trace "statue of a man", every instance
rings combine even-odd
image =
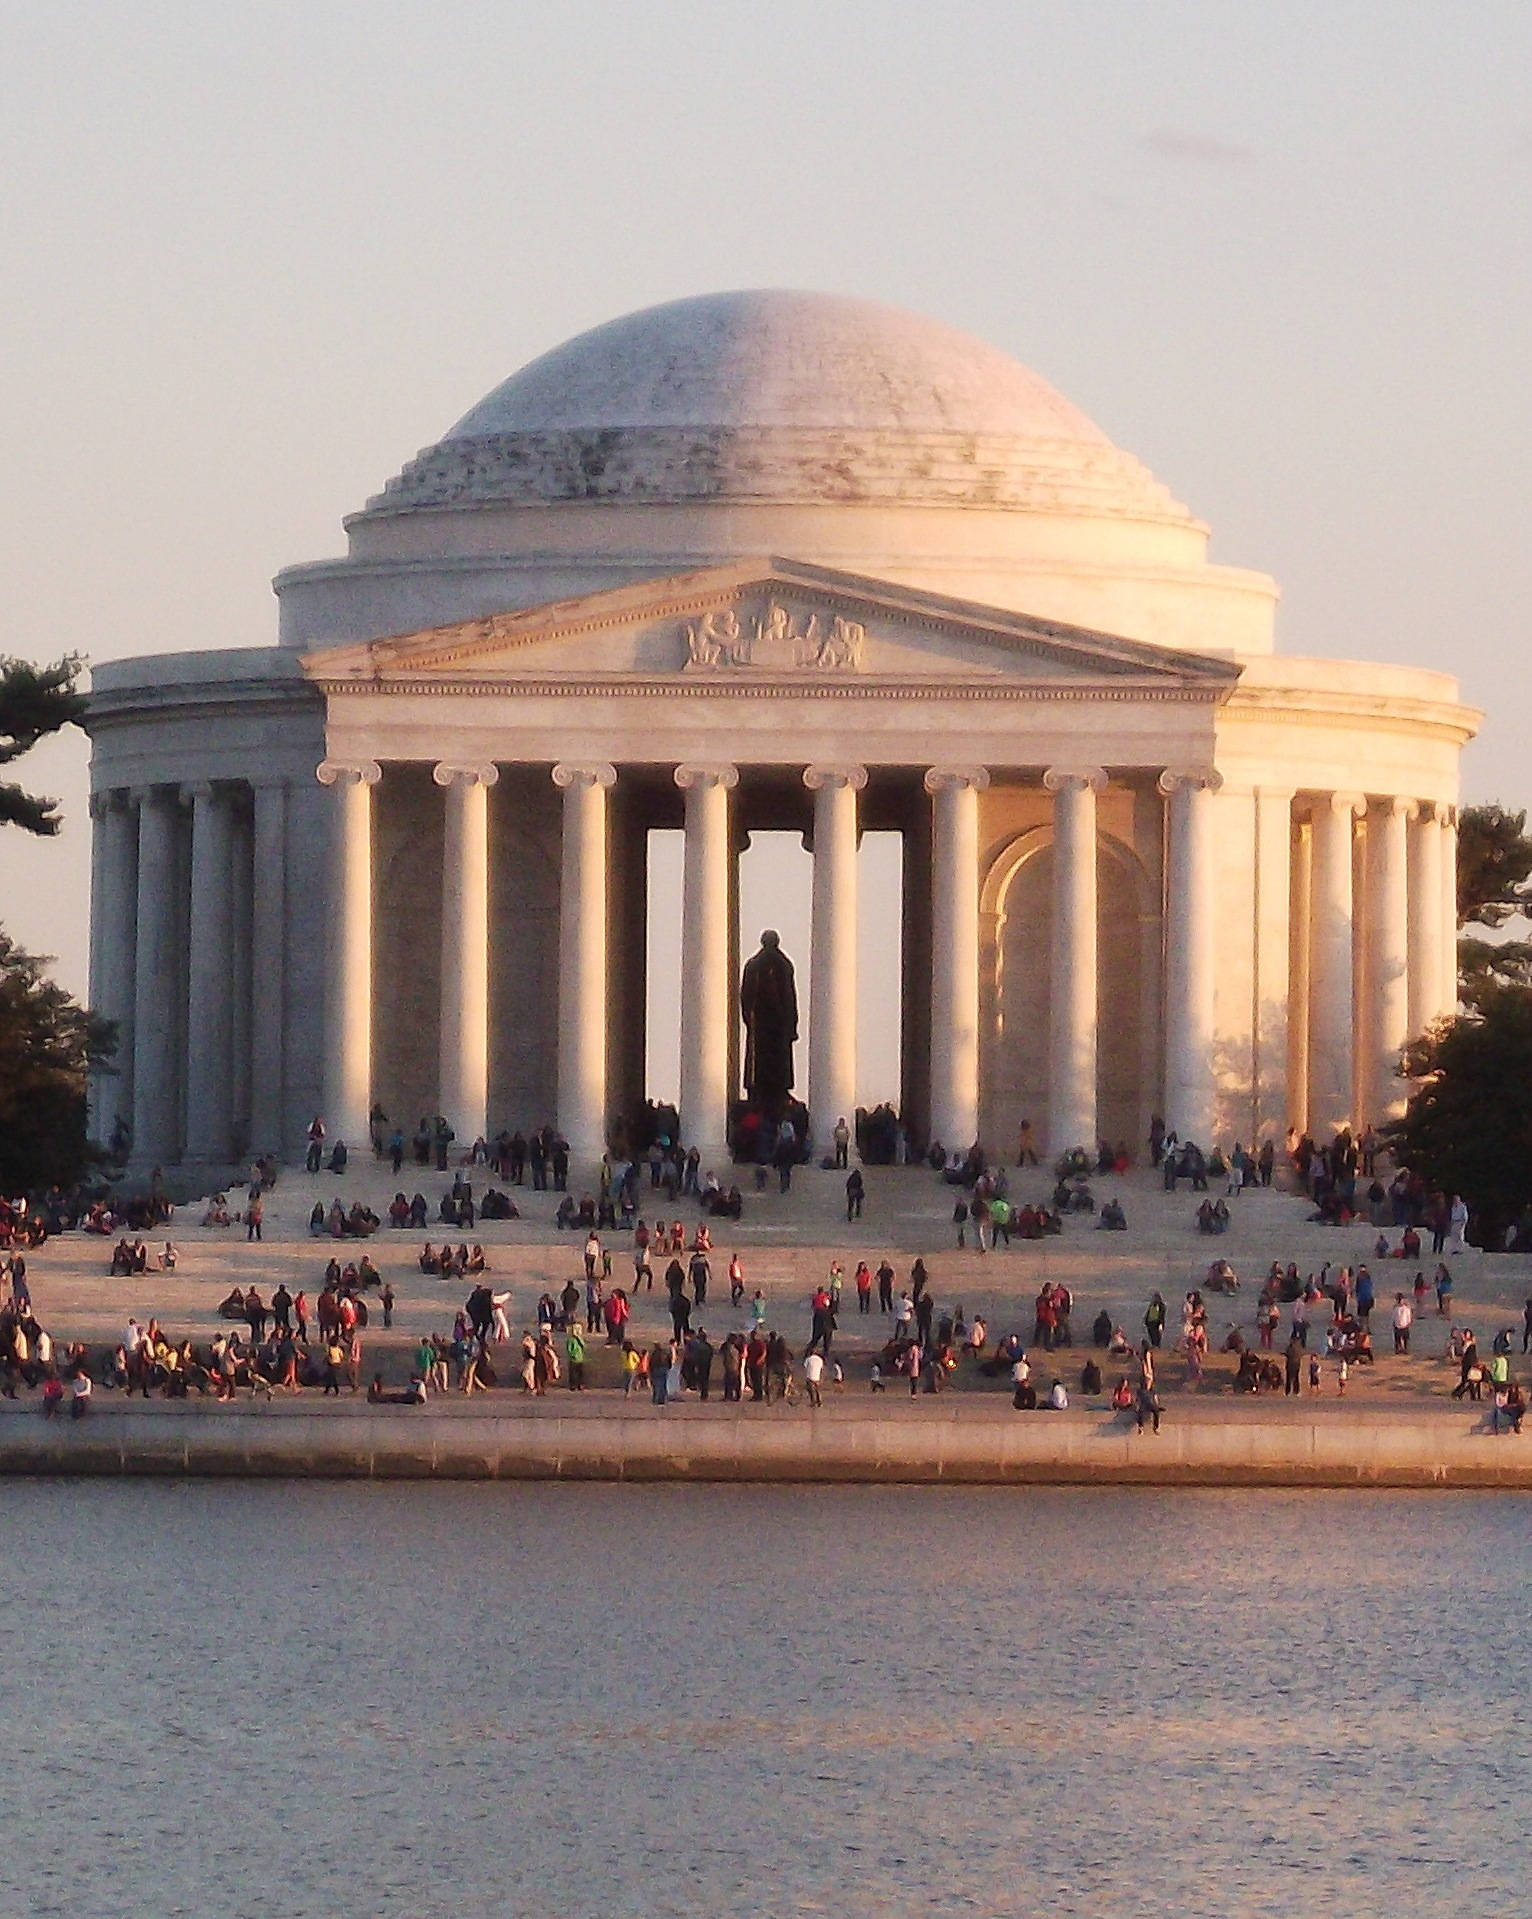
[[[793,1046],[798,1036],[798,1011],[793,964],[780,949],[779,935],[769,929],[761,934],[760,950],[744,965],[740,987],[740,1007],[746,1030],[744,1081],[749,1102],[775,1114],[784,1105],[794,1085]]]

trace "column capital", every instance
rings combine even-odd
[[[149,805],[162,804],[177,806],[181,805],[181,788],[177,785],[152,782],[137,784],[127,789],[127,803],[142,808]]]
[[[90,817],[97,820],[102,819],[112,812],[125,811],[131,803],[131,794],[127,789],[117,788],[99,789],[90,795],[88,804]]]
[[[1181,768],[1167,767],[1159,774],[1156,782],[1157,788],[1163,795],[1169,796],[1182,789],[1201,790],[1216,792],[1224,785],[1222,774],[1212,767],[1197,767]]]
[[[1311,818],[1317,819],[1326,816],[1360,818],[1365,816],[1367,809],[1366,795],[1356,792],[1338,792],[1312,796],[1307,803]]]
[[[933,795],[942,790],[968,788],[980,793],[990,786],[990,773],[986,767],[979,766],[959,767],[935,766],[927,769],[922,780],[926,793]]]
[[[687,763],[675,767],[673,776],[676,785],[683,790],[714,785],[730,791],[738,786],[739,772],[737,765],[723,763],[711,764]]]
[[[179,790],[180,803],[184,805],[193,805],[199,802],[204,803],[211,801],[218,789],[215,783],[208,779],[181,783]]]
[[[316,769],[316,777],[321,784],[328,786],[359,783],[369,786],[377,785],[382,778],[382,768],[376,760],[364,759],[343,761],[326,758]]]
[[[444,788],[457,783],[468,785],[480,785],[486,788],[493,787],[499,779],[498,767],[491,763],[481,765],[451,762],[441,762],[433,766],[433,782]]]
[[[1107,776],[1103,768],[1090,766],[1060,766],[1047,769],[1043,775],[1043,786],[1050,793],[1056,794],[1068,788],[1100,791],[1107,784]]]
[[[552,781],[563,790],[578,786],[588,786],[609,789],[615,786],[618,777],[615,766],[608,762],[560,762],[552,768]]]
[[[1380,815],[1408,820],[1415,816],[1415,802],[1403,796],[1386,796],[1369,800],[1369,810],[1375,809]]]
[[[803,783],[811,792],[830,787],[848,787],[858,792],[866,788],[868,777],[865,765],[839,764],[811,764],[803,770]]]

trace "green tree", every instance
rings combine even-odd
[[[0,658],[0,767],[11,764],[51,734],[83,717],[86,701],[76,685],[83,662],[73,654],[44,667],[24,661]],[[37,835],[55,835],[62,820],[56,800],[33,796],[14,782],[0,781],[0,824],[13,824]]]
[[[1462,1194],[1474,1218],[1477,1244],[1498,1248],[1506,1226],[1532,1204],[1532,986],[1490,983],[1482,985],[1474,1015],[1440,1023],[1405,1052],[1405,1071],[1420,1082],[1403,1118],[1388,1130],[1395,1156],[1436,1190]]]
[[[1527,908],[1532,873],[1532,838],[1525,832],[1526,812],[1511,813],[1496,804],[1462,808],[1458,824],[1456,881],[1459,925],[1477,924],[1496,929]]]
[[[1526,812],[1511,813],[1496,804],[1464,808],[1459,816],[1456,882],[1459,926],[1478,925],[1497,930],[1532,905],[1532,837],[1525,832]],[[1532,985],[1532,943],[1509,940],[1497,942],[1471,936],[1459,939],[1457,953],[1460,995],[1467,1006],[1477,1009],[1484,996],[1500,985]]]
[[[44,971],[48,961],[28,954],[0,929],[0,1191],[30,1191],[55,1183],[66,1187],[79,1178],[93,1159],[86,1135],[86,1084],[89,1071],[107,1061],[116,1040],[112,1024],[85,1010]]]

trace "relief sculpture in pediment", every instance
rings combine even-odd
[[[771,671],[814,670],[857,671],[862,665],[866,636],[864,625],[836,613],[822,627],[819,613],[811,611],[805,623],[779,602],[771,602],[764,613],[743,626],[733,607],[711,612],[684,626],[687,670],[750,667]]]

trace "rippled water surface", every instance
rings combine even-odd
[[[1532,1795],[1529,1628],[1532,1501],[1503,1497],[1344,1494],[167,1485],[0,1485],[6,1535],[0,1911],[63,1914],[536,1915],[798,1913],[1421,1914],[1528,1911],[1524,1831]]]

